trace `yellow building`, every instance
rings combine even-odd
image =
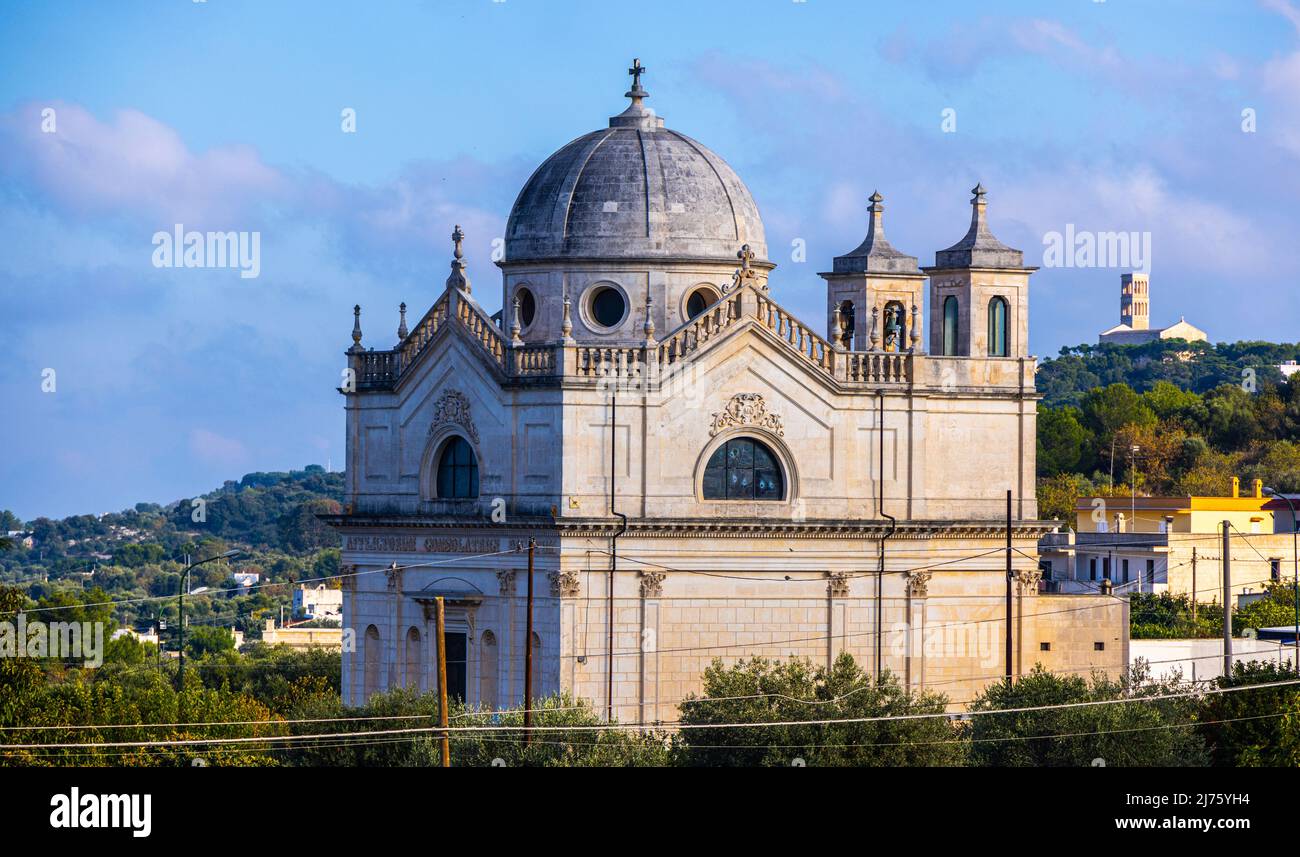
[[[1293,579],[1291,531],[1278,532],[1281,519],[1275,520],[1276,500],[1264,496],[1261,480],[1255,480],[1248,495],[1242,496],[1239,480],[1234,476],[1231,496],[1129,497],[1086,497],[1077,501],[1075,531],[1052,534],[1039,544],[1049,591],[1068,593],[1097,591],[1109,583],[1115,594],[1134,592],[1192,594],[1202,603],[1223,602],[1222,524],[1229,521],[1229,549],[1232,596],[1262,592],[1267,583]]]
[[[1233,476],[1231,497],[1193,496],[1161,497],[1102,497],[1080,498],[1076,506],[1076,533],[1177,533],[1210,534],[1221,532],[1222,521],[1227,520],[1241,533],[1270,534],[1274,532],[1273,498],[1264,497],[1262,481],[1255,479],[1250,496],[1241,496],[1239,479]]]

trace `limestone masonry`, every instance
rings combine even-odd
[[[1127,603],[1094,594],[1041,594],[1037,542],[1054,524],[1038,520],[1035,496],[1035,359],[1028,354],[1029,280],[1035,269],[991,234],[985,188],[975,187],[968,233],[924,268],[885,240],[883,196],[869,199],[865,240],[827,270],[827,317],[813,328],[781,307],[757,205],[736,173],[705,146],[672,130],[646,106],[637,63],[627,109],[548,158],[527,181],[510,214],[501,269],[502,313],[494,318],[477,301],[457,227],[447,288],[409,330],[403,309],[395,345],[365,348],[357,307],[345,394],[348,481],[345,513],[328,518],[343,536],[343,623],[358,643],[343,659],[343,695],[350,704],[393,686],[436,688],[433,598],[446,599],[448,691],[484,708],[512,708],[523,698],[526,542],[536,538],[533,693],[571,692],[625,722],[672,721],[712,659],[803,656],[823,665],[846,650],[870,671],[889,670],[911,686],[943,692],[958,706],[1004,673],[1007,490],[1012,492],[1015,670],[1120,671],[1127,662]]]

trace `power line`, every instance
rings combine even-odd
[[[904,721],[939,718],[965,721],[977,716],[1015,714],[1156,701],[1249,691],[1300,684],[1300,679],[1144,696],[1000,709],[986,709],[955,713],[944,712],[814,720],[798,720],[704,724],[677,722],[547,726],[543,725],[439,726],[346,733],[325,733],[302,735],[177,739],[151,741],[36,744],[0,744],[3,750],[32,749],[142,747],[232,745],[272,742],[297,742],[311,740],[425,734],[439,732],[470,734],[485,732],[518,732],[526,729],[551,732],[592,732],[671,727],[679,730],[760,728]]]

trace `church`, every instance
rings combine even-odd
[[[742,180],[721,157],[650,110],[636,61],[626,109],[556,151],[528,178],[509,215],[500,267],[501,313],[484,310],[456,227],[446,287],[409,328],[402,303],[395,332],[364,339],[357,306],[344,379],[348,476],[344,510],[326,519],[343,537],[343,626],[356,636],[343,655],[342,696],[352,705],[390,687],[437,689],[437,646],[445,646],[449,694],[486,710],[516,707],[523,700],[529,542],[534,543],[533,696],[566,692],[624,723],[671,723],[712,660],[802,657],[824,666],[846,651],[872,674],[890,673],[910,688],[942,692],[959,707],[1010,669],[1119,673],[1128,662],[1127,602],[1107,596],[1041,594],[1037,541],[1056,524],[1038,520],[1035,493],[1035,358],[1028,353],[1029,283],[1035,269],[992,234],[986,190],[975,186],[966,234],[925,267],[886,240],[882,195],[867,200],[862,244],[833,259],[826,272],[826,317],[814,327],[784,309],[758,206]],[[434,639],[433,603],[446,603],[446,639]]]

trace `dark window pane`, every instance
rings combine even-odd
[[[450,440],[440,456],[437,474],[437,493],[440,498],[472,498],[478,496],[478,481],[477,464],[471,447],[463,438],[455,437]]]
[[[703,477],[703,492],[705,499],[721,499],[748,500],[752,499],[779,500],[783,498],[784,486],[780,465],[770,449],[758,442],[748,438],[738,438],[723,445],[710,458]]]
[[[687,305],[687,317],[692,319],[701,314],[709,306],[708,295],[702,290],[697,290],[689,297]]]
[[[609,328],[615,326],[623,319],[625,304],[621,293],[613,288],[606,287],[599,290],[594,296],[592,302],[592,315],[599,324]]]
[[[724,471],[720,469],[708,468],[705,472],[703,483],[703,493],[705,499],[725,499],[724,475]]]
[[[531,291],[525,288],[519,290],[518,295],[520,299],[520,312],[521,322],[523,326],[527,326],[531,325],[535,316],[536,306],[536,301]]]

